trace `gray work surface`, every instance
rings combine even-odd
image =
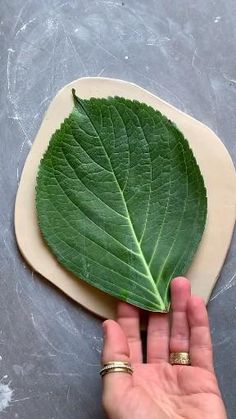
[[[25,160],[49,103],[59,89],[69,82],[83,76],[109,76],[135,82],[208,125],[216,132],[229,150],[234,161],[236,157],[235,139],[236,127],[235,111],[236,105],[236,38],[235,34],[236,0],[180,0],[71,0],[11,0],[0,2],[0,81],[1,85],[0,122],[1,141],[0,176],[0,381],[14,390],[11,405],[0,412],[0,417],[7,419],[88,419],[105,417],[101,405],[101,385],[98,373],[102,342],[101,321],[66,297],[28,267],[19,253],[15,241],[13,222],[15,196]],[[236,418],[236,267],[236,242],[234,239],[219,280],[208,305],[214,346],[216,369],[230,419]]]

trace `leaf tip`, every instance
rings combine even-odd
[[[72,93],[74,101],[78,100],[77,99],[76,92],[75,88],[72,88]]]

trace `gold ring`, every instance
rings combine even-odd
[[[103,365],[103,367],[100,371],[100,373],[101,377],[102,377],[107,374],[111,373],[120,372],[127,373],[132,375],[133,373],[133,369],[130,363],[129,362],[119,361],[110,361]]]
[[[188,352],[173,352],[171,353],[170,354],[170,364],[173,365],[191,365],[190,356]]]

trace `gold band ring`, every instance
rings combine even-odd
[[[170,354],[170,364],[173,365],[191,365],[190,356],[188,352],[173,352],[171,353]]]
[[[112,373],[120,372],[124,373],[133,374],[133,369],[130,363],[129,362],[119,361],[111,361],[106,363],[105,363],[100,371],[100,373],[101,377],[102,377],[107,374]]]

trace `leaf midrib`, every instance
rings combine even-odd
[[[90,122],[93,127],[94,131],[95,131],[103,149],[106,156],[108,160],[113,176],[116,183],[119,191],[121,195],[125,210],[127,215],[127,219],[134,239],[141,259],[146,270],[148,276],[147,277],[152,285],[153,288],[155,292],[155,294],[159,302],[162,307],[165,307],[165,305],[158,290],[155,282],[143,253],[134,228],[132,223],[131,220],[130,214],[126,203],[123,192],[120,186],[112,166],[111,160],[96,128],[91,118],[87,112],[86,109],[81,101],[79,101],[79,104],[83,110]],[[120,116],[120,114],[117,108],[116,108],[119,114]],[[101,117],[103,116],[100,113]],[[113,126],[113,123],[111,119],[112,124]],[[77,111],[79,112],[78,108]],[[99,110],[101,113],[100,109]],[[127,137],[128,139],[128,134]]]

